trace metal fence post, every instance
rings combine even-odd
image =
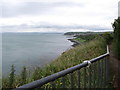
[[[55,86],[55,82],[53,81],[52,80],[51,85],[53,90],[54,90]]]
[[[105,85],[104,83],[105,87],[106,89],[107,83],[107,58],[105,58]]]
[[[103,72],[104,74],[103,69],[103,60],[102,58],[101,65],[101,74],[102,72],[101,79],[101,86],[103,89],[103,77],[104,79]]]
[[[96,76],[98,76],[97,81],[97,85],[99,89],[100,79],[100,64],[98,60],[98,73],[97,71],[98,75]]]
[[[84,67],[84,88],[86,88],[86,67]]]
[[[93,85],[95,89],[96,87],[96,63],[94,63],[94,80]]]
[[[91,71],[91,67],[90,65],[88,69],[89,71],[89,77],[88,88],[91,88],[91,77],[92,77],[91,73],[92,69]]]
[[[102,88],[102,61],[101,63],[102,60],[99,61],[100,65],[100,82],[99,87]]]
[[[109,56],[105,58],[107,58],[106,61],[106,87],[108,87],[109,81],[109,57]]]
[[[77,71],[78,77],[78,88],[80,88],[80,70]]]
[[[65,77],[62,77],[62,88],[65,88]]]
[[[74,82],[73,77],[73,73],[74,72],[70,73],[70,87],[73,88],[74,86],[73,80]]]

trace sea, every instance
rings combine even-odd
[[[2,33],[2,75],[4,76],[9,75],[11,67],[13,64],[15,67],[15,73],[18,74],[19,74],[23,67],[25,66],[29,69],[31,69],[37,67],[37,66],[42,67],[51,62],[57,58],[64,52],[69,49],[73,47],[71,46],[73,43],[66,39],[73,38],[71,37],[65,36],[64,33]]]

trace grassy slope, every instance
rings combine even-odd
[[[99,40],[93,40],[95,41],[91,41],[87,43],[80,45],[74,48],[67,51],[59,57],[58,58],[58,59],[54,61],[49,65],[47,66],[51,68],[52,67],[57,67],[55,71],[57,70],[57,71],[65,69],[78,64],[84,61],[84,60],[88,60],[100,55],[106,52],[104,52],[105,46],[104,48],[103,42],[97,41]]]
[[[36,67],[36,68],[33,73],[30,77],[28,75],[27,80],[25,83],[29,83],[30,82],[41,78],[52,74],[68,68],[76,65],[81,63],[85,60],[88,60],[98,56],[104,53],[105,53],[106,48],[105,44],[104,44],[102,39],[95,39],[97,40],[93,40],[80,45],[67,51],[57,58],[56,60],[52,61],[52,62],[41,69],[42,68]],[[17,87],[23,84],[20,83],[22,82],[21,80],[21,76],[16,76],[15,82],[14,82],[12,87]],[[4,78],[3,81],[3,87],[9,87],[8,84],[9,86],[9,82],[8,78]]]

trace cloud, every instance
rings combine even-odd
[[[31,27],[32,28],[37,28],[38,30],[38,27],[41,28],[47,27],[56,28],[58,29],[58,27],[62,29],[64,28],[65,29],[80,29],[93,30],[98,30],[102,29],[103,30],[112,29],[111,23],[115,21],[113,20],[118,17],[118,8],[118,0],[97,0],[99,1],[93,0],[4,0],[0,6],[2,7],[2,17],[0,20],[1,21],[0,24],[1,27],[5,27],[12,26],[8,28],[20,27],[23,28],[27,28]]]
[[[80,7],[84,5],[82,3],[68,2],[23,2],[19,4],[15,4],[3,3],[2,6],[2,12],[3,10],[2,15],[4,17],[15,17],[23,15],[30,15],[28,16],[33,15],[31,16],[36,15],[40,15],[49,14],[49,12],[52,12],[52,9],[60,7],[75,7],[73,6],[78,7],[76,6]]]
[[[24,24],[20,25],[16,25],[6,26],[2,26],[2,30],[3,29],[8,31],[4,31],[7,32],[11,31],[11,27],[12,28],[12,32],[16,32],[14,31],[20,32],[18,31],[27,32],[25,31],[30,32],[38,32],[36,31],[40,32],[38,31],[45,32],[50,32],[48,31],[53,32],[67,32],[68,30],[71,31],[80,31],[78,30],[82,31],[80,30],[87,31],[102,31],[111,30],[111,28],[103,26],[98,26],[92,25],[94,26],[84,25],[69,25],[71,26],[67,25],[63,26],[62,24],[62,26],[58,25],[49,25],[51,24],[43,25],[29,25]]]

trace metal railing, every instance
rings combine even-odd
[[[56,88],[56,84],[55,81],[60,78],[61,78],[61,82],[62,84],[60,88],[66,88],[65,81],[66,83],[66,78],[64,78],[68,75],[70,75],[69,78],[70,79],[69,88],[106,88],[108,80],[108,68],[109,54],[108,45],[107,48],[107,53],[106,53],[102,55],[87,61],[84,61],[84,62],[80,64],[67,69],[51,75],[43,78],[39,80],[34,81],[30,83],[19,87],[14,89],[14,90],[21,89],[19,88],[24,89],[31,89],[40,88],[46,84],[49,83],[51,84],[51,88]],[[76,72],[76,75],[74,75],[74,72]],[[83,69],[82,72],[79,70]],[[74,79],[77,78],[76,80],[78,81],[75,81]],[[75,86],[75,82],[77,82],[76,84]],[[82,82],[84,83],[81,83]]]

